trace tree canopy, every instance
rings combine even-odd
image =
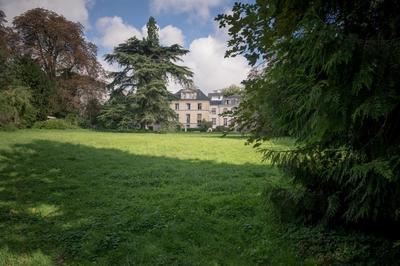
[[[21,47],[22,53],[27,53],[40,64],[47,74],[51,77],[65,75],[72,72],[97,76],[100,70],[100,66],[96,58],[96,46],[92,43],[86,41],[83,34],[83,25],[70,21],[52,11],[40,8],[36,8],[27,11],[13,20],[13,24],[22,44]]]
[[[150,125],[167,123],[176,117],[169,105],[169,100],[170,94],[167,89],[167,82],[171,79],[184,85],[190,84],[192,73],[187,67],[175,64],[182,59],[179,58],[189,52],[178,45],[166,46],[160,45],[158,35],[158,27],[154,18],[150,17],[147,26],[147,36],[141,40],[133,37],[115,47],[113,53],[106,55],[105,60],[110,63],[117,63],[122,69],[119,71],[111,73],[113,80],[109,86],[112,93],[111,99],[106,110],[103,111],[103,120],[106,120],[105,114],[112,114],[111,110],[115,109],[119,121],[125,125],[127,120],[129,124],[134,127],[146,128]],[[126,114],[129,118],[124,117]]]
[[[242,92],[242,87],[234,84],[231,85],[221,90],[223,95],[224,96],[226,97],[236,95],[240,95]]]
[[[40,8],[34,8],[14,18],[12,27],[5,27],[6,15],[0,10],[0,90],[8,90],[1,96],[11,99],[22,99],[27,102],[26,106],[32,106],[35,111],[31,112],[37,120],[45,120],[49,114],[62,118],[68,116],[82,116],[86,111],[89,102],[102,97],[105,92],[105,85],[102,68],[96,57],[97,49],[95,45],[85,40],[82,25],[70,21],[54,12]],[[18,123],[18,126],[29,125],[29,123]]]
[[[257,66],[245,84],[245,94],[237,114],[242,127],[251,130],[254,139],[259,141],[276,136],[291,136],[297,140],[297,145],[291,151],[263,150],[264,156],[280,166],[295,183],[300,184],[303,189],[294,196],[293,192],[280,190],[273,195],[282,207],[282,195],[296,201],[297,211],[305,220],[316,222],[367,225],[381,223],[394,225],[400,221],[400,122],[399,118],[400,108],[400,21],[399,16],[400,2],[391,0],[376,1],[370,0],[300,1],[257,0],[254,4],[236,3],[230,14],[223,14],[217,17],[221,27],[228,27],[230,36],[228,56],[243,54],[253,66]]]

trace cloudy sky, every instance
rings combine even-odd
[[[114,46],[133,36],[141,38],[146,34],[145,25],[149,16],[155,16],[160,28],[160,40],[162,44],[167,45],[177,43],[190,50],[189,54],[182,58],[184,64],[190,67],[194,73],[194,79],[196,86],[206,92],[226,87],[232,84],[238,84],[246,77],[249,67],[244,57],[224,58],[228,36],[225,30],[219,29],[213,18],[218,14],[229,11],[233,4],[234,0],[107,0],[0,0],[0,7],[6,14],[9,21],[14,17],[32,8],[41,7],[52,10],[63,15],[69,20],[81,22],[85,27],[85,33],[88,39],[96,44],[99,49],[99,60],[107,70],[115,70],[117,66],[109,66],[103,59],[104,54],[112,51]],[[174,92],[179,89],[179,85],[170,84],[169,89]]]

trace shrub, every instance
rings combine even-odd
[[[31,126],[36,116],[36,109],[32,106],[31,101],[31,94],[27,87],[15,87],[0,92],[0,128],[4,129],[7,128],[22,128]]]
[[[19,129],[13,124],[11,123],[8,124],[5,124],[1,126],[0,125],[0,130],[3,131],[15,131]]]
[[[78,126],[71,123],[63,119],[51,119],[49,120],[36,122],[33,126],[33,128],[40,129],[75,129],[79,128]]]
[[[229,127],[222,126],[218,126],[212,131],[219,132],[226,132],[230,130]]]
[[[210,128],[212,127],[212,122],[208,121],[207,121],[204,119],[200,122],[199,127],[200,128],[198,128],[200,132],[205,132]]]
[[[169,122],[161,124],[159,131],[160,132],[166,133],[167,132],[175,132],[180,131],[181,127],[180,123],[176,121],[169,121]]]

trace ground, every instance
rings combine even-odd
[[[42,265],[65,264],[71,265],[95,263],[102,265],[166,264],[187,265],[303,265],[292,245],[281,237],[281,227],[270,206],[263,199],[262,193],[268,183],[279,181],[281,172],[261,160],[260,155],[239,136],[222,137],[215,134],[166,134],[108,133],[79,130],[75,131],[49,130],[22,130],[14,132],[0,132],[0,265]]]

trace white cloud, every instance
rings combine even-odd
[[[67,0],[69,1],[61,0],[0,0],[0,7],[5,13],[9,22],[10,23],[14,17],[19,15],[28,10],[39,7],[54,11],[55,12],[64,16],[69,20],[82,23],[84,26],[89,27],[89,20],[88,22],[89,14],[88,9],[93,5],[94,1],[90,0]]]
[[[178,44],[182,46],[184,45],[184,36],[182,30],[178,28],[171,25],[167,25],[166,27],[160,29],[160,42],[161,44],[169,46],[174,44]]]
[[[192,41],[189,48],[190,52],[185,56],[183,58],[183,64],[191,68],[194,73],[193,79],[196,86],[204,92],[209,92],[226,87],[232,84],[240,84],[240,82],[246,78],[250,68],[246,60],[243,56],[239,56],[231,58],[225,58],[226,45],[225,41],[209,35],[208,37],[196,39]],[[173,91],[176,91],[181,88],[175,84],[170,84],[169,89]]]
[[[202,20],[202,21],[206,21],[210,16],[210,8],[222,5],[227,1],[225,0],[152,0],[151,5],[151,9],[153,13],[157,14],[165,12],[173,13],[177,14],[181,13],[185,13],[189,14],[191,18],[198,18]]]
[[[111,64],[105,61],[106,60],[102,57],[98,56],[97,58],[98,62],[102,65],[103,69],[107,71],[112,72],[120,71],[122,69],[117,65],[119,64],[113,63],[115,64]]]
[[[196,39],[192,41],[189,47],[190,52],[182,58],[183,60],[183,65],[189,66],[194,73],[193,78],[195,85],[205,93],[211,92],[214,90],[225,88],[233,84],[239,85],[242,81],[246,79],[250,69],[247,60],[241,55],[234,57],[225,58],[225,53],[227,49],[227,42],[229,38],[227,29],[220,29],[217,23],[214,23],[214,33],[206,37]],[[174,91],[181,89],[181,87],[177,84],[169,83],[169,90]]]
[[[122,18],[117,16],[112,17],[103,17],[98,19],[96,23],[96,27],[101,36],[97,41],[99,42],[97,43],[107,48],[112,48],[117,45],[121,43],[134,36],[138,38],[142,38],[142,34],[139,30],[132,26],[124,22]]]

